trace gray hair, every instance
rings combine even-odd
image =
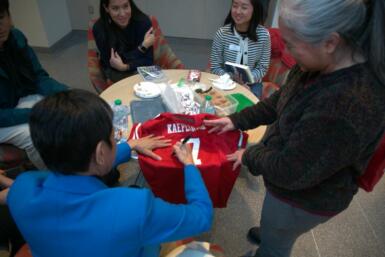
[[[385,20],[384,16],[385,10],[385,0],[282,0],[280,8],[280,17],[287,27],[291,29],[302,40],[311,44],[317,44],[328,38],[331,33],[335,32],[339,33],[352,48],[355,51],[359,51],[366,57],[371,69],[375,74],[378,80],[385,86],[385,38],[384,34]]]
[[[359,33],[356,30],[361,28],[364,23],[366,14],[366,7],[362,0],[283,0],[281,4],[280,13],[280,17],[286,25],[296,33],[299,38],[306,42],[313,44],[319,43],[326,39],[332,32],[339,32],[341,35],[354,36],[355,33]]]

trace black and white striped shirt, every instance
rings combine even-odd
[[[259,25],[256,30],[257,38],[258,38],[257,42],[253,41],[246,37],[243,39],[235,29],[231,29],[231,25],[227,24],[219,29],[216,33],[213,42],[210,59],[211,66],[210,67],[211,72],[218,75],[222,75],[226,73],[224,68],[224,64],[226,61],[241,64],[241,59],[243,64],[248,66],[254,76],[256,82],[261,82],[269,67],[270,62],[271,48],[270,36],[268,31],[264,26]]]

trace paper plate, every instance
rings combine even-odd
[[[232,81],[231,83],[227,83],[227,84],[220,83],[213,81],[212,83],[215,88],[222,90],[231,90],[235,89],[237,85],[236,83]]]
[[[144,81],[146,82],[141,82],[134,85],[134,91],[137,96],[141,98],[152,98],[156,97],[160,95],[161,91],[159,87],[156,83],[150,82],[148,82]]]

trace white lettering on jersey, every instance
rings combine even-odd
[[[199,127],[195,127],[187,125],[188,124],[177,123],[173,123],[171,124],[167,124],[167,133],[170,134],[181,133],[190,132],[194,132],[198,130],[206,130],[206,127],[203,125]]]

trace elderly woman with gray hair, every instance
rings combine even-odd
[[[262,142],[240,150],[228,156],[229,160],[235,161],[234,166],[245,164],[253,175],[263,175],[266,191],[259,228],[255,227],[249,230],[248,237],[260,245],[255,256],[290,256],[291,249],[298,237],[330,219],[347,208],[358,190],[357,178],[362,175],[367,164],[385,130],[385,37],[383,31],[385,24],[385,0],[281,0],[279,25],[288,49],[299,64],[291,71],[286,85],[269,98],[236,114],[215,120],[206,121],[206,126],[212,126],[211,131],[220,133],[234,129],[246,130],[263,125],[271,125]]]

